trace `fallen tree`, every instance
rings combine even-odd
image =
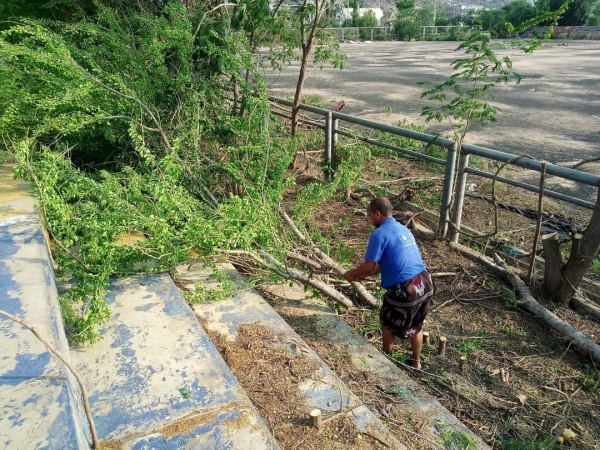
[[[310,247],[311,253],[318,257],[322,263],[330,268],[339,275],[343,275],[346,271],[346,269],[332,259],[307,239],[298,228],[286,212],[282,209],[280,209],[280,213],[287,224],[302,243]],[[372,306],[376,307],[378,302],[376,298],[359,282],[352,282],[351,284],[354,289],[361,300]]]
[[[518,306],[532,314],[540,321],[571,341],[584,353],[594,361],[600,363],[600,346],[589,339],[578,330],[558,317],[553,313],[545,308],[534,298],[526,284],[516,275],[517,271],[507,266],[505,262],[495,255],[496,262],[493,262],[483,254],[457,243],[450,243],[450,246],[464,256],[482,265],[492,272],[500,276],[512,285],[519,297]]]
[[[351,308],[353,305],[352,301],[345,295],[323,281],[316,278],[310,277],[295,269],[288,267],[265,250],[260,250],[256,253],[251,251],[241,250],[230,250],[222,252],[230,257],[245,256],[250,258],[261,267],[272,271],[283,278],[296,281],[314,288],[322,294],[346,308]]]

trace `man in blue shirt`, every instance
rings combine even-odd
[[[390,353],[396,336],[411,340],[412,353],[411,366],[421,369],[420,359],[422,344],[422,326],[428,310],[428,306],[434,294],[434,287],[431,277],[423,262],[414,237],[408,228],[396,221],[392,216],[392,205],[388,199],[380,197],[373,200],[366,209],[371,223],[377,228],[370,237],[363,263],[354,269],[346,272],[343,277],[348,281],[359,281],[370,275],[381,273],[381,286],[386,289],[380,312],[384,352]]]

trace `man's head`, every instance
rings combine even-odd
[[[367,213],[369,218],[371,222],[375,227],[379,227],[382,222],[387,218],[391,217],[393,209],[391,203],[388,198],[382,197],[378,197],[371,201],[367,209]]]

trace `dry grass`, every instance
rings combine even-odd
[[[572,429],[579,436],[568,444],[569,448],[597,449],[600,441],[600,372],[566,340],[526,313],[515,308],[514,294],[502,282],[454,252],[442,241],[425,241],[419,243],[424,259],[432,272],[456,272],[457,276],[438,278],[436,300],[424,327],[431,332],[433,345],[424,347],[423,357],[426,371],[432,374],[418,377],[424,388],[434,395],[454,414],[491,445],[498,447],[499,440],[513,439],[528,441],[559,435],[564,427]],[[318,216],[306,226],[310,229],[317,230],[331,242],[331,254],[339,259],[352,255],[351,263],[360,263],[371,227],[364,218],[353,214],[358,206],[336,200],[321,205]],[[349,365],[349,358],[327,356],[344,353],[338,349],[331,349],[321,340],[311,339],[312,333],[296,329],[344,381],[386,420],[388,409],[396,407],[387,397],[378,395],[376,388],[356,368]],[[391,180],[388,173],[425,178],[433,176],[406,159],[379,159],[366,168],[364,177],[378,193],[391,192],[390,199],[403,191],[402,182],[382,183]],[[358,309],[345,312],[343,318],[379,348],[380,338],[375,311]],[[542,302],[546,307],[597,342],[600,336],[600,325],[563,306]],[[465,216],[467,224],[483,231],[490,228],[490,204],[472,198],[466,202]],[[516,236],[517,242],[529,243],[533,231],[529,220],[509,212],[501,212],[499,227],[502,232],[526,228]],[[518,201],[526,208],[534,196],[504,188],[498,195],[500,201],[513,204]],[[427,189],[417,191],[416,203],[425,206],[440,193],[441,181],[432,179]],[[434,346],[438,336],[448,336],[447,356],[443,359],[438,356]],[[459,356],[468,355],[468,366],[465,376],[458,369]],[[442,377],[461,397],[431,380]],[[489,193],[489,182],[482,182],[478,187],[479,193]],[[574,222],[585,223],[585,215],[578,215]],[[413,432],[419,432],[405,423],[399,425]],[[393,417],[402,417],[401,409],[391,413]],[[293,204],[293,196],[287,199],[288,205]],[[402,437],[402,429],[396,429],[397,434]]]
[[[343,414],[325,423],[320,433],[308,424],[308,414],[311,409],[299,388],[300,384],[308,380],[317,379],[319,372],[319,364],[301,352],[297,354],[292,353],[289,346],[280,345],[286,338],[266,327],[256,324],[239,326],[235,342],[227,341],[218,332],[210,331],[209,327],[205,327],[215,345],[263,418],[275,438],[284,449],[359,449],[372,450],[385,448],[380,442],[369,435],[360,432],[353,421]]]

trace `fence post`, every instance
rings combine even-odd
[[[448,148],[446,160],[444,183],[441,202],[440,215],[440,220],[438,230],[439,235],[443,238],[447,236],[450,216],[450,210],[454,185],[454,181],[456,165],[456,156],[458,145],[455,141],[452,147]]]
[[[466,186],[467,175],[466,170],[468,166],[470,155],[461,149],[458,170],[456,187],[455,188],[455,199],[453,219],[455,226],[452,231],[452,236],[451,240],[454,242],[458,242],[459,238],[459,232],[461,224],[463,204],[464,204],[464,197]]]
[[[345,42],[345,29],[343,28],[342,27],[341,32],[342,33],[341,38],[342,42]]]
[[[332,122],[332,135],[331,139],[332,145],[331,155],[332,159],[332,167],[331,178],[335,178],[337,166],[339,162],[337,158],[337,151],[336,151],[338,140],[338,135],[337,131],[339,127],[339,119],[334,118]]]
[[[372,26],[371,29],[371,36],[370,40],[373,41],[374,34],[374,30]]]
[[[332,112],[328,111],[325,118],[325,170],[325,178],[328,182],[332,180],[332,175],[333,171],[332,166],[332,157],[333,135],[333,127]]]

